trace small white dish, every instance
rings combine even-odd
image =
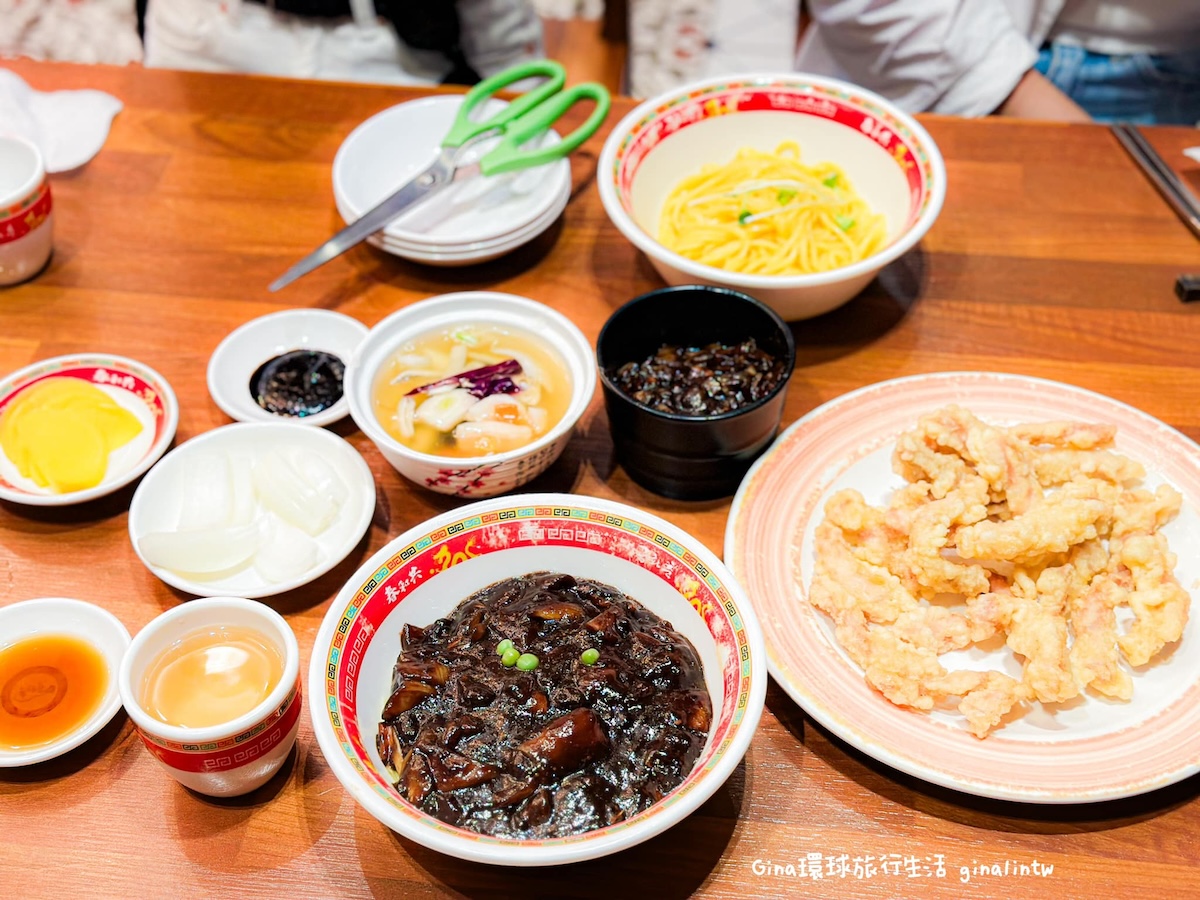
[[[398,249],[424,253],[441,253],[463,255],[470,255],[481,251],[498,247],[514,247],[526,242],[547,228],[561,213],[571,197],[569,188],[565,187],[545,211],[530,223],[501,236],[454,244],[433,244],[418,242],[379,231],[368,238]],[[337,202],[337,209],[344,218],[350,220],[354,218],[343,203]]]
[[[498,176],[471,178],[445,188],[435,200],[418,205],[386,226],[383,233],[430,249],[448,249],[478,241],[505,237],[541,218],[566,188],[569,194],[571,178],[569,161],[563,159],[553,163]],[[440,141],[449,130],[463,99],[459,96],[433,96],[403,103],[380,112],[355,128],[339,148],[333,164],[333,187],[336,201],[351,220],[355,220],[433,162],[441,150]],[[477,112],[480,117],[492,116],[508,104],[492,99]],[[557,143],[561,137],[552,130],[531,145],[540,146]],[[491,146],[481,143],[474,155],[483,156]]]
[[[384,252],[415,262],[434,266],[453,267],[477,264],[493,260],[507,254],[529,242],[552,224],[561,214],[569,199],[570,190],[565,190],[558,201],[541,218],[510,236],[498,240],[482,241],[469,245],[465,249],[449,248],[427,248],[415,246],[385,233],[377,233],[367,238],[367,242]],[[339,203],[338,208],[345,218],[349,216]]]
[[[265,315],[245,323],[226,336],[211,355],[207,369],[207,385],[214,402],[230,417],[241,422],[282,422],[305,425],[323,426],[339,420],[348,413],[348,404],[344,396],[330,407],[312,415],[297,417],[271,412],[259,406],[251,391],[251,378],[262,364],[288,351],[299,350],[323,351],[334,354],[346,364],[369,329],[366,325],[345,314],[323,309],[289,309]]]
[[[174,438],[179,418],[179,406],[174,391],[164,377],[148,366],[129,358],[109,354],[86,353],[55,357],[37,362],[0,379],[0,414],[23,390],[48,377],[77,378],[99,387],[121,406],[136,416],[143,426],[142,432],[127,444],[110,453],[105,477],[95,487],[58,494],[25,478],[0,447],[0,499],[33,506],[61,506],[81,503],[110,494],[140,477],[164,454]]]
[[[107,685],[99,706],[87,720],[64,736],[53,742],[23,750],[0,749],[0,767],[15,767],[46,761],[76,748],[95,735],[110,721],[121,705],[118,687],[118,675],[122,659],[131,641],[129,631],[113,614],[91,603],[69,598],[38,598],[0,607],[0,651],[35,635],[67,635],[83,639],[101,653],[107,667]]]
[[[337,565],[351,552],[367,530],[374,512],[376,492],[373,476],[364,458],[346,440],[322,428],[298,428],[284,422],[228,424],[193,438],[175,449],[151,470],[139,486],[131,502],[128,523],[130,538],[138,557],[155,576],[172,587],[199,596],[233,596],[254,599],[280,594],[311,582]],[[292,448],[320,456],[335,472],[345,489],[345,497],[329,527],[313,537],[315,558],[309,567],[287,578],[268,580],[251,563],[210,577],[189,576],[149,563],[138,543],[149,533],[176,531],[185,497],[196,496],[196,490],[207,490],[209,486],[188,484],[197,468],[216,457],[226,456],[247,460],[271,448],[285,452]],[[257,510],[254,521],[266,513]]]

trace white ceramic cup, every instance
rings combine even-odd
[[[50,256],[53,245],[53,203],[42,154],[37,146],[23,137],[0,134],[0,286],[10,285],[30,279],[42,270]]]
[[[260,787],[278,771],[295,743],[302,704],[298,646],[294,633],[282,616],[263,604],[243,598],[219,597],[190,600],[156,617],[135,636],[122,662],[117,682],[122,702],[147,748],[176,780],[190,789],[211,796],[239,796]],[[215,626],[244,627],[256,631],[274,645],[283,659],[283,676],[266,698],[250,711],[224,724],[195,728],[170,725],[151,715],[142,704],[143,682],[148,667],[166,650],[194,632]]]

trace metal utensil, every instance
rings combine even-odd
[[[1136,126],[1119,124],[1111,127],[1115,136],[1170,206],[1195,235],[1200,239],[1200,200],[1148,141]]]
[[[549,163],[569,155],[597,130],[610,110],[610,93],[599,83],[584,83],[562,90],[567,76],[562,65],[549,59],[513,67],[484,80],[468,91],[435,161],[383,201],[300,260],[269,286],[270,291],[278,290],[363,241],[412,206],[423,201],[454,182],[481,175],[485,177]],[[586,121],[558,143],[534,149],[520,149],[527,142],[545,133],[580,100],[591,100],[595,107]],[[481,121],[472,121],[471,113],[501,89],[528,78],[541,76],[548,80],[516,98],[501,111]],[[477,161],[465,162],[473,145],[501,134],[501,140]]]

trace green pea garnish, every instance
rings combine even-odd
[[[513,640],[508,639],[503,639],[496,646],[495,651],[497,654],[503,656],[508,651],[514,648]]]
[[[506,667],[511,667],[517,664],[522,657],[522,654],[510,645],[501,655],[501,663]]]
[[[516,667],[524,671],[531,671],[537,668],[539,661],[537,656],[531,653],[521,653],[515,661]]]
[[[590,666],[595,664],[599,659],[600,654],[598,650],[594,648],[588,648],[581,653],[580,659],[583,664]]]

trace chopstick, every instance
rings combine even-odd
[[[1200,239],[1200,201],[1190,189],[1146,139],[1137,127],[1132,125],[1117,124],[1110,127],[1112,132],[1125,149],[1138,165],[1170,206],[1195,235]]]

